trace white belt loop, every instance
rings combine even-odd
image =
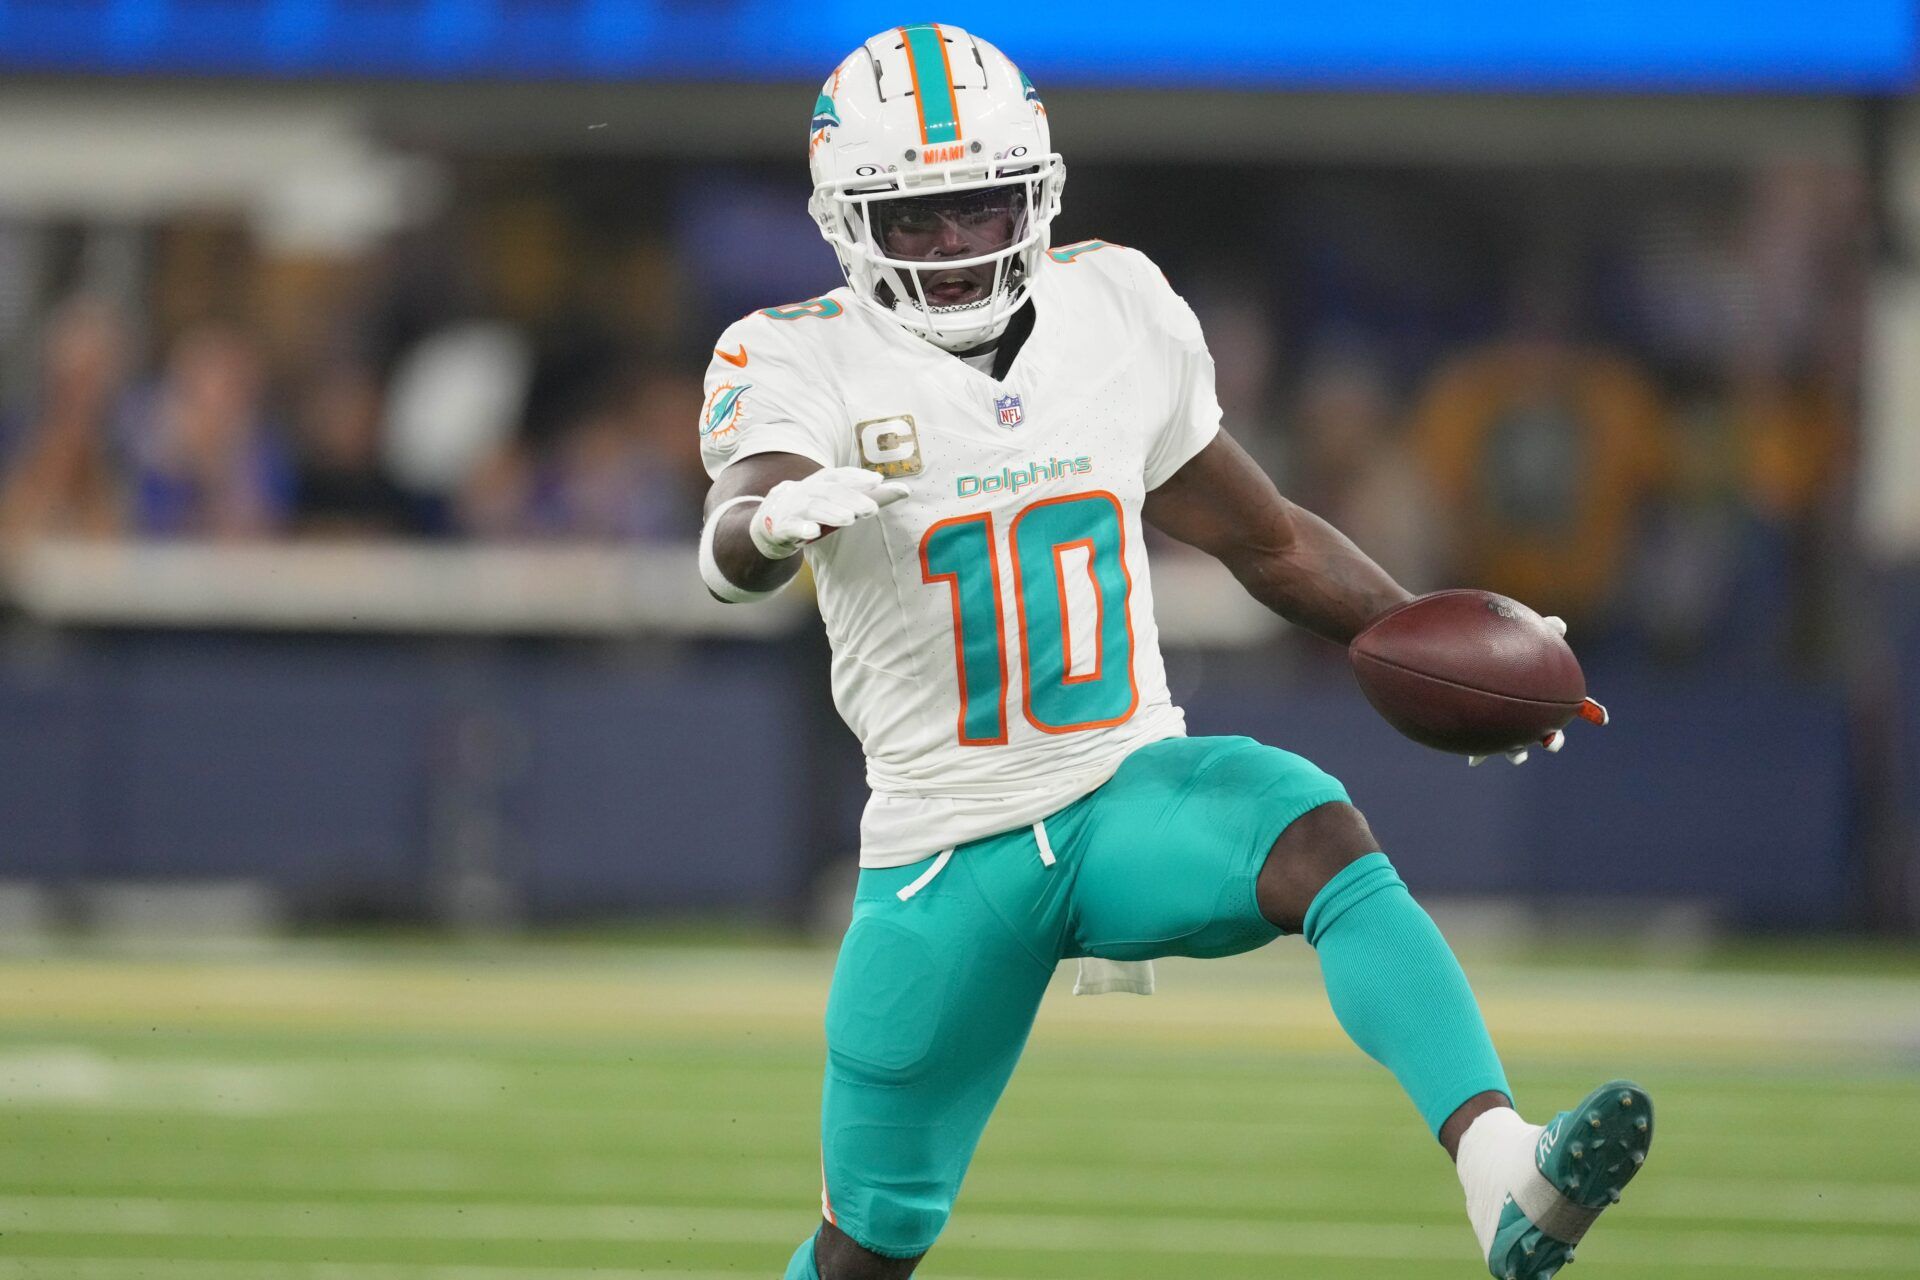
[[[1056,861],[1043,820],[1033,823],[1032,829],[1037,843],[1040,860],[1046,866],[1052,867]]]
[[[909,900],[936,877],[947,864],[955,849],[950,847],[940,852],[934,860],[932,866],[913,881],[898,891],[896,896],[903,902]]]

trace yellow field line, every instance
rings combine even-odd
[[[394,960],[327,962],[306,958],[200,962],[51,958],[0,962],[0,1028],[407,1032],[618,1037],[667,1035],[734,1036],[747,1028],[775,1043],[817,1043],[827,983],[826,957],[813,953],[671,953],[583,968],[528,963],[455,965]],[[1623,1045],[1649,1055],[1804,1062],[1883,1057],[1920,1042],[1920,981],[1798,978],[1773,981],[1734,976],[1626,972],[1604,979],[1577,973],[1494,968],[1479,983],[1494,1032],[1513,1054],[1571,1052],[1562,1028],[1576,1009],[1582,1028],[1581,1054]],[[1154,998],[1050,999],[1041,1016],[1041,1042],[1103,1044],[1117,1041],[1318,1051],[1346,1047],[1310,967],[1297,958],[1256,971],[1245,961],[1213,979],[1202,965],[1179,966]]]

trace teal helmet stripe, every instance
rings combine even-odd
[[[957,105],[943,38],[936,24],[917,24],[900,28],[910,61],[924,144],[954,142],[960,139]]]

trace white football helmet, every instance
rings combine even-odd
[[[870,39],[845,59],[822,88],[811,121],[809,151],[814,188],[808,209],[836,253],[851,291],[865,304],[950,352],[978,346],[996,339],[1025,300],[1048,240],[1066,176],[1062,158],[1051,151],[1046,110],[1026,76],[994,46],[956,27],[927,23],[894,28]]]

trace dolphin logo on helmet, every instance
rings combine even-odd
[[[1034,86],[1025,73],[1021,71],[1020,78],[1024,91],[1025,100],[1032,102],[1037,110],[1044,115],[1045,108]]]
[[[819,96],[815,105],[809,132],[816,131],[840,125],[840,120],[835,110],[832,97],[823,91]]]

